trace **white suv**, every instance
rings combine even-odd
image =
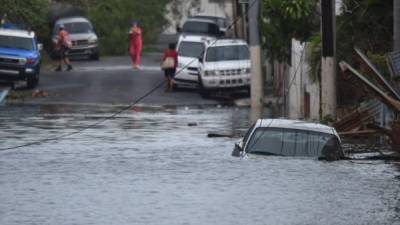
[[[211,91],[216,90],[239,89],[246,89],[248,92],[250,85],[251,74],[250,65],[251,67],[249,48],[245,41],[237,39],[221,39],[223,40],[218,40],[208,46],[203,56],[199,60],[199,86],[200,94],[204,97],[208,96]]]
[[[204,53],[207,43],[210,43],[216,39],[211,37],[191,35],[187,35],[183,34],[179,38],[177,46],[178,52],[178,62],[177,73],[175,77],[175,88],[179,87],[192,88],[196,88],[198,85],[198,76],[199,74],[198,69],[199,63],[198,59]]]

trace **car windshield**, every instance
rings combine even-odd
[[[14,48],[28,50],[33,50],[34,48],[34,43],[32,38],[18,37],[12,36],[8,36],[0,35],[0,47],[5,48]]]
[[[245,45],[234,45],[232,46],[226,46],[210,47],[207,51],[206,61],[211,62],[221,61],[240,60],[248,60],[249,58],[249,50],[247,46]]]
[[[179,56],[188,57],[199,58],[203,52],[204,50],[204,44],[199,42],[181,42],[180,46],[179,44],[178,54]]]
[[[182,30],[184,33],[199,34],[209,35],[214,36],[218,36],[220,35],[220,31],[218,25],[211,23],[190,21],[185,23]]]
[[[327,151],[339,152],[340,145],[336,135],[318,132],[283,128],[257,128],[246,146],[246,152],[250,153],[286,156],[316,156],[320,157],[329,153]]]
[[[65,28],[66,31],[71,34],[86,33],[92,33],[93,31],[92,27],[89,23],[85,22],[76,22],[72,23],[66,23],[64,24]],[[55,29],[56,34],[59,30],[59,25],[60,27],[59,23],[55,28]]]

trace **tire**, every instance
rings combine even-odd
[[[90,56],[90,59],[97,61],[99,61],[100,57],[100,56],[98,52],[93,54]]]
[[[36,87],[39,83],[40,71],[40,64],[35,70],[35,72],[32,76],[28,76],[27,79],[27,87],[28,89],[32,89]]]
[[[210,97],[210,91],[206,89],[205,88],[203,85],[201,78],[199,76],[199,83],[198,81],[199,85],[199,93],[201,97],[206,99]]]

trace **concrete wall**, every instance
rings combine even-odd
[[[319,120],[320,98],[320,90],[319,83],[313,81],[310,77],[310,67],[306,60],[308,51],[306,51],[307,45],[306,43],[301,43],[293,39],[292,42],[292,57],[290,70],[289,74],[288,85],[288,114],[289,118],[296,119],[301,119],[305,118],[304,111],[304,97],[306,91],[310,96],[310,116],[309,120]]]
[[[181,6],[179,7],[180,15],[175,15],[171,12],[171,8],[173,3],[167,6],[169,12],[166,16],[169,21],[170,25],[165,28],[164,33],[167,34],[174,34],[176,31],[176,25],[182,26],[184,22],[188,17],[193,16],[199,13],[203,13],[211,15],[222,16],[227,17],[231,22],[232,20],[233,8],[231,0],[199,0],[199,4],[193,4],[194,0],[182,0]]]

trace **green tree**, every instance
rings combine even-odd
[[[37,32],[38,36],[41,38],[48,38],[48,31],[47,20],[46,22],[49,6],[49,0],[26,0],[22,1],[8,0],[0,0],[0,17],[6,14],[9,21],[14,23],[23,28],[29,28]]]
[[[312,32],[320,27],[317,26],[318,22],[316,19],[316,10],[318,0],[262,0],[262,12],[261,21],[263,41],[263,46],[267,51],[267,57],[271,60],[277,60],[281,62],[290,62],[291,50],[291,41],[293,37],[301,41],[305,41],[311,36]]]

